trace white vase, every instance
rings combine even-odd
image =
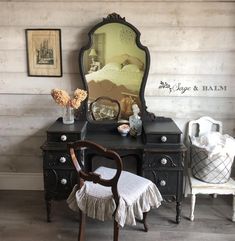
[[[64,108],[63,112],[63,116],[62,120],[63,118],[63,123],[66,124],[73,124],[74,122],[74,109],[72,107],[68,106],[67,106],[65,107]]]

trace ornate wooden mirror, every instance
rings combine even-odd
[[[142,118],[145,114],[146,110],[144,95],[144,91],[149,69],[150,59],[147,47],[142,46],[140,42],[140,32],[123,18],[117,14],[113,13],[92,28],[88,34],[89,38],[88,44],[81,49],[79,58],[80,70],[84,85],[88,92],[87,109],[88,120],[99,121],[120,121],[127,120],[132,113],[132,105],[136,104],[140,107]],[[102,104],[96,105],[93,104],[102,99],[107,99],[111,101],[103,101]],[[120,113],[118,113],[117,106],[120,107]],[[117,105],[113,104],[116,102],[120,103]]]

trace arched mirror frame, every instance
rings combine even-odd
[[[113,14],[109,14],[106,18],[103,18],[103,21],[97,24],[93,27],[91,29],[88,33],[88,44],[81,48],[80,52],[79,53],[79,64],[80,72],[82,80],[85,90],[87,90],[89,96],[89,90],[85,75],[85,69],[83,61],[85,51],[87,51],[92,47],[93,41],[93,36],[95,31],[99,28],[107,24],[112,23],[119,23],[129,27],[135,32],[136,36],[136,44],[139,48],[145,52],[146,57],[145,64],[145,68],[143,76],[139,93],[139,98],[141,103],[140,110],[141,114],[141,118],[144,120],[149,119],[153,119],[156,117],[152,114],[148,113],[144,96],[145,88],[148,76],[150,65],[150,55],[149,51],[147,47],[142,45],[140,41],[140,35],[141,35],[138,29],[124,19],[126,18],[121,16],[115,13],[111,13]],[[84,104],[84,110],[86,115],[86,119],[90,122],[98,124],[101,124],[96,121],[92,119],[88,112],[89,107],[88,104],[88,98],[87,98],[85,103]],[[103,124],[113,122],[115,121],[103,121],[101,123]]]

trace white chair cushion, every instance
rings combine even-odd
[[[119,201],[119,205],[114,219],[123,227],[125,224],[132,225],[136,225],[135,218],[143,219],[143,212],[148,212],[151,207],[159,207],[162,201],[162,197],[158,189],[154,183],[147,179],[125,171],[122,171],[118,183],[118,190],[120,198]],[[116,206],[110,187],[106,187],[86,181],[82,188],[79,191],[77,184],[74,188],[67,201],[70,208],[76,211],[80,209],[90,217],[101,220],[111,219]],[[99,167],[95,172],[101,175],[102,179],[110,179],[116,174],[116,169],[107,168],[105,167]]]

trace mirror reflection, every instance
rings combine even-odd
[[[145,68],[146,56],[145,52],[136,45],[136,34],[130,27],[120,23],[107,23],[96,29],[92,36],[92,44],[91,48],[85,51],[83,57],[83,62],[85,77],[88,86],[89,96],[88,104],[90,105],[101,98],[109,98],[111,104],[104,104],[100,105],[100,108],[95,108],[96,114],[95,120],[100,120],[109,119],[109,116],[101,115],[97,114],[97,110],[103,113],[110,113],[110,120],[115,119],[111,113],[117,113],[115,105],[113,104],[116,100],[120,106],[119,121],[120,119],[128,120],[129,116],[132,115],[132,105],[136,104],[140,107],[140,101],[139,97],[141,85]],[[94,110],[90,107],[91,112]]]

